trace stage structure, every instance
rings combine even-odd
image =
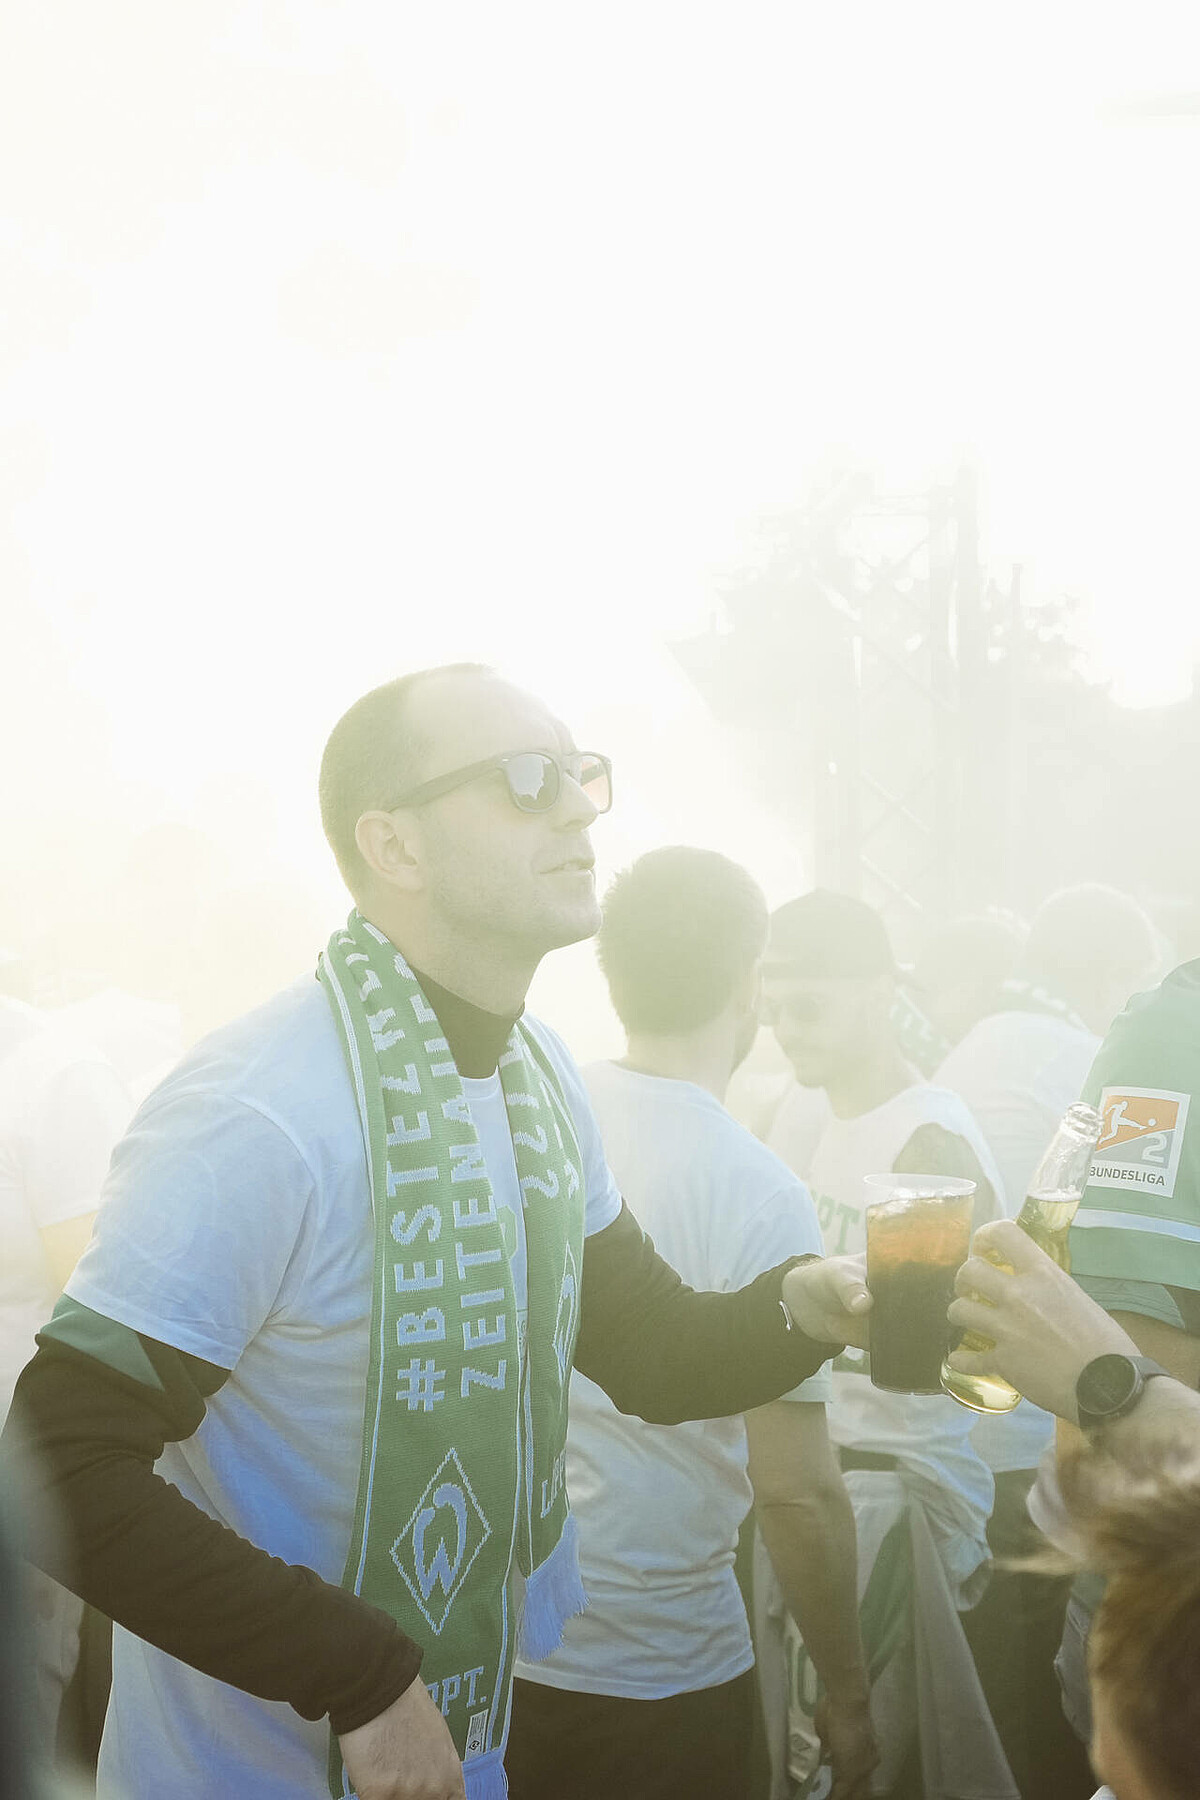
[[[737,730],[760,789],[804,846],[813,883],[859,894],[885,912],[902,956],[920,934],[921,925],[971,906],[1008,903],[1012,888],[1012,725],[1020,678],[1019,581],[1003,592],[985,583],[979,552],[974,472],[963,468],[953,482],[916,495],[880,495],[861,474],[843,475],[801,509],[765,519],[753,558],[722,589],[723,615],[705,635],[673,646],[676,656],[717,717]]]

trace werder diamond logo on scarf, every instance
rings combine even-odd
[[[397,1567],[433,1632],[441,1634],[454,1600],[482,1548],[492,1534],[455,1450],[449,1451],[390,1551]]]
[[[463,1761],[468,1800],[501,1800],[503,1737],[515,1653],[537,1662],[557,1647],[565,1620],[585,1604],[563,1478],[569,1375],[578,1322],[585,1207],[580,1150],[558,1076],[528,1029],[517,1023],[499,1065],[525,1218],[528,1318],[519,1320],[512,1271],[515,1220],[496,1201],[460,1077],[434,1013],[402,954],[356,911],[323,953],[319,971],[338,1025],[358,1102],[373,1206],[375,1245],[370,1357],[355,1522],[343,1584],[389,1613],[425,1651],[421,1677],[441,1708]],[[525,1580],[523,1616],[512,1619],[508,1578],[514,1562]],[[352,1795],[334,1742],[331,1757],[331,1793]]]

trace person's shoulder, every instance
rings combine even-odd
[[[720,1136],[721,1146],[731,1165],[739,1174],[748,1205],[752,1208],[774,1201],[806,1202],[810,1199],[807,1185],[783,1159],[745,1127],[726,1113]]]
[[[933,1085],[945,1085],[951,1075],[974,1067],[979,1061],[989,1058],[997,1046],[1007,1043],[1013,1035],[1009,1022],[1015,1016],[1011,1014],[989,1014],[975,1022],[949,1051],[930,1079]]]
[[[957,1089],[931,1082],[909,1091],[912,1096],[912,1114],[916,1129],[932,1134],[943,1132],[951,1136],[964,1138],[976,1145],[984,1140],[984,1134],[971,1104]]]
[[[1042,1027],[1054,1022],[1012,1012],[988,1014],[973,1025],[930,1076],[929,1085],[935,1090],[966,1096],[967,1102],[987,1108],[998,1102],[1008,1103],[1014,1090],[1025,1086],[1033,1069],[1041,1067],[1050,1048]]]
[[[1071,1069],[1072,1079],[1082,1080],[1101,1040],[1070,1020],[1030,1011],[1011,1010],[988,1015],[976,1023],[951,1051],[931,1077],[933,1085],[947,1090],[988,1093],[998,1085],[1003,1088],[1014,1082],[1019,1085],[1039,1080],[1045,1072],[1065,1064]]]
[[[822,1251],[822,1243],[815,1205],[807,1185],[784,1160],[718,1105],[703,1135],[697,1134],[695,1153],[705,1169],[705,1184],[713,1204],[713,1217],[719,1221],[731,1254],[736,1253],[739,1276],[743,1281],[793,1255]]]
[[[928,1082],[916,1084],[906,1092],[911,1096],[915,1109],[928,1113],[932,1122],[936,1122],[939,1115],[965,1114],[971,1116],[970,1106],[959,1091],[935,1078]]]
[[[1200,1008],[1200,958],[1174,968],[1157,986],[1132,996],[1121,1013],[1117,1015],[1105,1036],[1099,1053],[1100,1057],[1138,1055],[1146,1045],[1190,1043],[1195,1041],[1196,1023]],[[1182,1040],[1176,1037],[1177,1030],[1184,1034]]]
[[[801,1195],[807,1191],[795,1172],[730,1112],[714,1094],[690,1081],[642,1075],[608,1061],[587,1064],[581,1072],[602,1120],[617,1108],[676,1149],[678,1164],[704,1170],[706,1183],[721,1194],[722,1204],[746,1213],[778,1194]]]
[[[353,1096],[339,1035],[325,991],[314,976],[302,977],[257,1007],[218,1028],[198,1041],[144,1102],[143,1114],[203,1098],[211,1104],[252,1111],[276,1123],[290,1136],[302,1141],[322,1136],[331,1117],[340,1126],[343,1114],[354,1114]]]
[[[1200,1007],[1200,959],[1194,959],[1175,966],[1156,986],[1144,990],[1131,998],[1126,1013],[1134,1014],[1160,1005]]]

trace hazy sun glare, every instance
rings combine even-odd
[[[616,757],[619,804],[599,843],[607,867],[661,840],[708,842],[748,861],[777,899],[803,876],[662,646],[700,624],[756,510],[795,498],[816,466],[842,456],[915,486],[969,452],[983,476],[986,551],[1030,565],[1033,589],[1085,595],[1092,665],[1134,703],[1179,697],[1189,683],[1198,616],[1192,516],[1197,489],[1194,224],[1200,119],[1126,118],[1122,102],[1200,89],[1195,8],[906,6],[398,7],[373,3],[50,4],[9,9],[0,56],[0,149],[11,175],[0,246],[10,325],[0,367],[7,502],[0,520],[0,558],[23,674],[9,673],[9,758],[22,746],[20,878],[32,896],[62,880],[62,849],[38,861],[63,790],[63,713],[76,714],[69,761],[89,743],[93,804],[117,831],[199,817],[241,860],[269,853],[316,897],[340,908],[316,825],[313,778],[324,733],[354,695],[400,669],[467,654],[491,660],[548,695],[578,733]]]

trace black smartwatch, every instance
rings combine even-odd
[[[1080,1427],[1085,1431],[1091,1431],[1127,1415],[1140,1400],[1148,1380],[1158,1376],[1169,1376],[1170,1372],[1152,1359],[1141,1356],[1129,1356],[1119,1353],[1108,1353],[1095,1358],[1086,1364],[1077,1381],[1075,1393]]]

